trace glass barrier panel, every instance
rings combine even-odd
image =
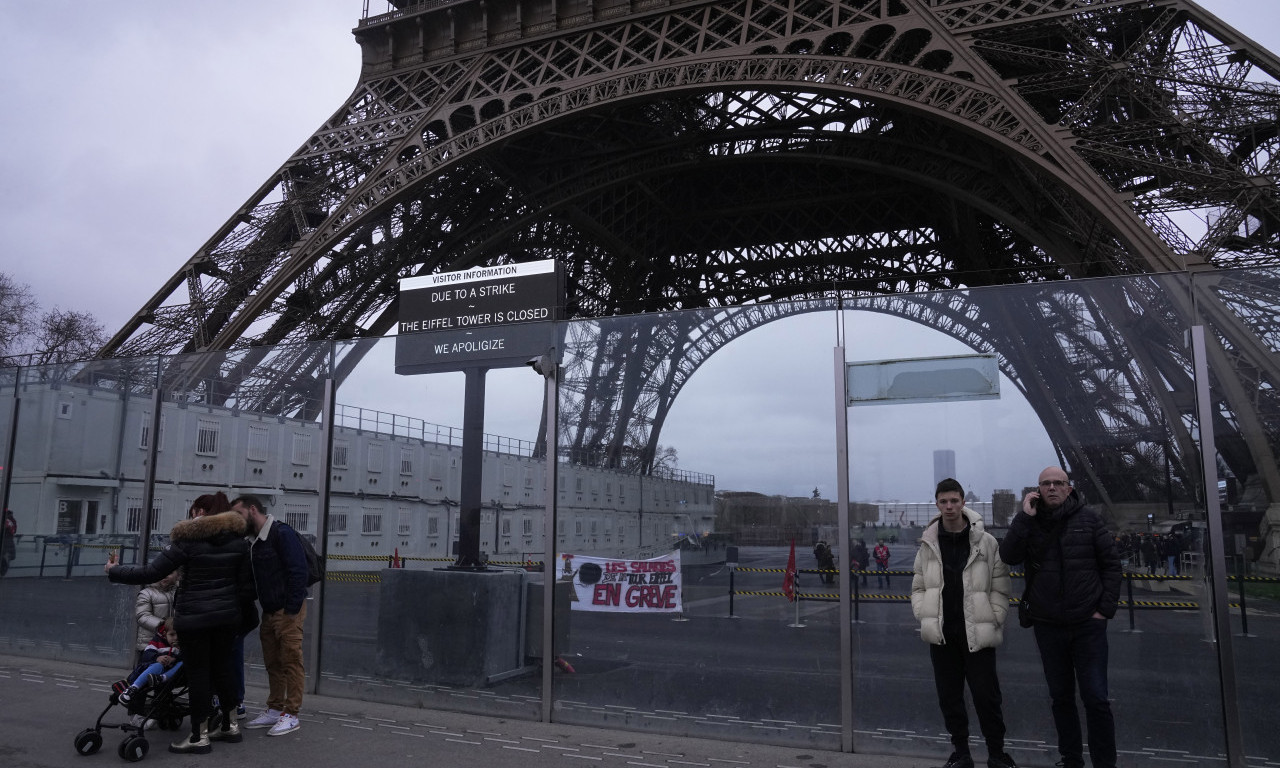
[[[1267,713],[1280,661],[1275,652],[1278,629],[1276,606],[1280,596],[1280,404],[1276,390],[1280,383],[1280,343],[1274,320],[1280,312],[1280,270],[1253,269],[1193,275],[1198,322],[1204,328],[1214,432],[1216,473],[1207,490],[1216,496],[1220,513],[1226,594],[1234,672],[1226,687],[1229,695],[1234,690],[1246,755],[1275,759],[1280,753],[1280,736]],[[1198,554],[1187,571],[1213,585],[1203,554]],[[1206,612],[1206,639],[1212,639],[1210,617]],[[1198,519],[1196,533],[1203,536],[1205,524]]]
[[[134,591],[108,583],[102,569],[110,552],[117,551],[127,559],[136,553],[140,532],[129,523],[137,517],[133,502],[144,479],[139,460],[139,415],[150,408],[156,377],[155,359],[101,361],[22,368],[14,374],[19,402],[13,453],[5,468],[10,482],[8,508],[13,514],[6,526],[11,533],[5,543],[5,572],[0,584],[0,610],[6,618],[0,630],[0,652],[34,654],[82,662],[117,664],[126,672],[135,646]],[[13,403],[7,396],[4,400],[6,449]]]
[[[154,554],[168,542],[173,525],[194,516],[225,511],[240,498],[254,499],[271,521],[285,523],[315,545],[321,522],[320,489],[325,470],[323,417],[324,387],[332,345],[325,343],[252,348],[162,358],[163,391],[152,544]],[[237,645],[245,679],[266,687],[260,627],[249,632]],[[303,662],[308,674],[315,675],[313,638],[319,633],[318,588],[312,585],[303,606]],[[246,709],[266,709],[265,702],[250,700]],[[253,536],[258,532],[250,518],[246,535]],[[269,594],[258,584],[258,595]]]
[[[803,303],[657,314],[568,324],[560,407],[556,548],[558,634],[562,636],[553,693],[556,720],[592,726],[840,749],[838,604],[835,565],[816,545],[836,540],[833,354],[836,315],[827,304]]]
[[[854,657],[855,750],[926,756],[941,761],[961,744],[984,760],[988,736],[1021,766],[1049,766],[1062,759],[1043,659],[1062,660],[1050,644],[1061,626],[1019,627],[1016,605],[1009,608],[994,655],[1003,702],[1004,738],[976,718],[971,694],[963,694],[969,725],[949,733],[935,686],[935,658],[946,681],[961,661],[978,656],[960,650],[991,634],[973,613],[948,636],[940,571],[924,567],[941,561],[936,484],[948,476],[960,481],[971,513],[997,541],[1004,539],[1028,492],[1039,492],[1042,469],[1063,466],[1079,500],[1101,512],[1119,568],[1118,608],[1106,626],[1110,703],[1122,762],[1136,756],[1157,759],[1168,751],[1212,761],[1225,747],[1219,706],[1187,707],[1187,701],[1218,702],[1215,649],[1205,636],[1203,583],[1194,575],[1201,556],[1202,511],[1195,501],[1197,451],[1188,422],[1192,381],[1184,339],[1189,320],[1186,281],[1176,276],[1044,284],[882,297],[846,303],[849,362],[916,359],[994,353],[1001,373],[998,399],[949,399],[947,389],[909,371],[896,381],[902,396],[850,409],[850,474],[855,508],[867,504],[869,521],[854,535],[888,547],[887,578],[876,562],[858,600]],[[1024,555],[1006,549],[1014,563],[1009,596],[1017,601],[1026,585]],[[1060,663],[1051,665],[1055,680],[1069,680]],[[924,391],[936,399],[919,403],[907,396]],[[915,579],[916,557],[922,557],[921,578]],[[1004,599],[994,594],[986,602],[993,607]]]
[[[396,338],[337,344],[335,369],[339,371],[331,461],[321,690],[325,693],[442,709],[533,718],[540,716],[539,631],[529,622],[541,620],[541,576],[547,554],[543,535],[545,458],[539,434],[543,404],[543,379],[527,367],[491,369],[481,374],[483,386],[478,545],[482,569],[453,569],[460,543],[466,377],[462,371],[404,375],[396,374]]]
[[[477,506],[465,520],[484,566],[453,570],[461,538],[468,383],[462,371],[397,376],[395,338],[0,371],[0,395],[18,393],[18,416],[0,396],[0,426],[16,443],[4,466],[14,530],[1,544],[7,569],[0,581],[0,652],[127,666],[137,645],[133,588],[108,584],[101,567],[112,550],[128,564],[166,544],[169,532],[203,494],[258,495],[273,514],[313,538],[326,557],[326,580],[309,591],[305,665],[325,694],[526,718],[541,717],[542,579],[554,578],[552,716],[565,723],[839,750],[846,715],[855,751],[944,760],[953,748],[939,705],[932,659],[911,602],[916,554],[928,550],[938,480],[953,475],[986,530],[1000,541],[1045,467],[1062,466],[1079,495],[1103,514],[1122,570],[1116,612],[1107,623],[1109,699],[1122,761],[1220,761],[1225,751],[1222,696],[1235,696],[1247,755],[1277,760],[1280,745],[1265,721],[1277,567],[1275,349],[1276,272],[1250,271],[1079,281],[853,299],[678,312],[559,324],[547,338],[561,353],[552,529],[546,529],[545,378],[522,365],[485,371]],[[1049,766],[1061,759],[1037,630],[1016,624],[1027,566],[1015,563],[997,662],[1006,730],[1003,748],[1022,766]],[[1222,509],[1226,583],[1215,584],[1188,330],[1197,321],[1207,328],[1217,470],[1211,484]],[[851,529],[837,525],[835,348],[843,337],[846,360],[904,374],[872,386],[878,404],[847,407]],[[982,353],[998,368],[999,398],[943,399],[948,393],[981,394],[986,378],[943,387],[918,361]],[[1213,602],[1226,590],[1235,676],[1221,681]],[[851,632],[852,711],[840,711],[841,634]],[[265,682],[257,636],[244,643],[249,681]],[[326,445],[324,383],[329,370],[336,382],[331,448]],[[972,753],[985,759],[982,729],[966,695]],[[156,448],[154,502],[144,511],[151,449]],[[840,588],[849,589],[851,625],[840,626]],[[838,564],[851,555],[858,567],[842,577]]]

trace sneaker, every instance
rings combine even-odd
[[[120,702],[129,703],[134,695],[138,693],[140,689],[136,686],[130,686],[122,692],[120,692],[118,697]]]
[[[974,763],[970,754],[967,753],[963,754],[957,752],[953,752],[944,764],[942,768],[974,768]]]
[[[990,753],[987,762],[988,768],[1019,768],[1012,757],[1005,752]]]
[[[266,728],[272,728],[277,722],[283,712],[273,709],[268,709],[244,725],[245,728],[253,729]]]
[[[233,719],[224,722],[223,727],[215,731],[211,731],[209,734],[210,741],[224,741],[230,743],[238,743],[242,741],[242,735],[238,723]]]
[[[147,720],[143,714],[135,714],[130,716],[129,721],[130,725],[135,728],[144,729],[147,723]]]
[[[246,710],[245,705],[241,704],[236,707],[236,720],[243,720],[246,716]]]
[[[158,672],[149,674],[148,681],[151,687],[158,688],[166,682],[164,675]]]
[[[277,736],[286,734],[297,730],[300,726],[298,719],[295,715],[287,714],[281,714],[274,726],[268,732],[267,736]]]

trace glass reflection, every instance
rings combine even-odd
[[[555,580],[551,717],[562,722],[838,749],[846,736],[856,751],[944,759],[950,749],[927,656],[908,606],[911,571],[920,532],[937,513],[930,497],[939,473],[952,474],[974,495],[966,501],[998,539],[1043,467],[1062,464],[1085,497],[1105,510],[1126,568],[1119,611],[1109,626],[1111,696],[1123,760],[1155,760],[1169,750],[1192,762],[1213,763],[1224,752],[1223,690],[1234,689],[1248,755],[1280,756],[1277,733],[1264,722],[1275,663],[1273,610],[1280,539],[1274,527],[1280,426],[1275,405],[1277,275],[1265,270],[1040,284],[934,293],[680,312],[565,323],[556,328],[563,361],[553,484],[543,448],[544,380],[523,368],[487,372],[479,539],[489,570],[514,582],[517,602],[487,625],[501,646],[482,669],[455,678],[437,630],[462,626],[428,590],[402,586],[453,563],[458,542],[464,374],[394,375],[395,339],[251,349],[225,353],[0,370],[0,428],[15,447],[3,466],[16,528],[0,589],[0,651],[122,665],[132,650],[132,591],[106,584],[100,565],[113,549],[128,562],[159,546],[196,497],[214,490],[261,495],[278,515],[322,544],[329,575],[309,606],[307,667],[323,693],[522,717],[542,717],[542,580]],[[838,526],[832,348],[842,325],[848,362],[983,353],[999,356],[999,400],[849,407],[850,530]],[[1051,765],[1059,758],[1039,655],[1031,631],[1007,625],[998,655],[1010,754],[1023,766]],[[1195,322],[1207,327],[1216,448],[1214,478],[1202,478],[1194,376],[1184,332]],[[1222,507],[1227,583],[1210,579],[1207,491]],[[1227,590],[1232,637],[1215,637],[1211,598]],[[1221,685],[1218,653],[1228,639],[1235,654],[1235,679]],[[323,376],[301,376],[318,360],[336,384],[330,421]],[[263,681],[257,639],[246,642],[249,682]],[[841,682],[852,688],[852,709],[841,712]],[[841,593],[850,597],[848,628],[840,620]],[[548,483],[556,502],[549,528],[545,511]],[[880,543],[889,551],[882,569],[872,553]],[[1021,595],[1022,571],[1014,569],[1013,596]],[[853,556],[857,573],[838,573]]]

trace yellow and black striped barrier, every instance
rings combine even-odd
[[[380,571],[326,571],[325,578],[325,582],[366,583],[381,583],[381,575]]]

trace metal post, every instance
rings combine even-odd
[[[480,530],[482,499],[484,403],[485,397],[485,377],[488,369],[476,367],[465,369],[465,383],[460,503],[459,548],[454,567],[477,569],[483,568],[480,556]]]
[[[159,379],[159,363],[157,369],[157,381],[152,394],[152,415],[148,448],[148,456],[144,482],[143,519],[140,529],[140,539],[138,549],[138,563],[144,565],[149,561],[150,539],[152,535],[152,520],[159,445],[160,440],[161,408],[163,395]]]
[[[1245,637],[1249,637],[1245,591],[1246,584],[1245,580],[1244,563],[1244,559],[1242,555],[1237,561],[1237,580],[1239,587],[1239,600],[1241,616],[1242,629],[1241,636]]]
[[[730,564],[729,589],[728,601],[729,603],[729,617],[734,617],[734,596],[735,592],[734,577],[736,568]]]
[[[21,401],[18,383],[21,376],[21,368],[15,370],[13,402],[11,408],[11,425],[5,454],[3,467],[0,471],[0,515],[8,510],[13,470],[13,459],[16,448],[16,440]],[[4,525],[0,523],[0,547],[2,547],[7,534]]]
[[[859,574],[854,573],[852,588],[853,594],[853,621],[856,623],[861,623],[860,618],[860,586],[858,583]]]
[[[546,462],[544,507],[544,540],[552,545],[544,548],[542,616],[541,722],[552,722],[553,674],[556,658],[554,643],[554,603],[557,568],[556,551],[556,506],[558,459],[557,437],[558,421],[558,383],[559,359],[554,346],[544,358],[540,366],[545,380],[544,399],[545,415],[545,458]]]
[[[322,408],[321,441],[324,450],[323,469],[318,489],[319,499],[319,517],[316,538],[317,550],[323,556],[327,554],[327,523],[329,516],[330,481],[332,474],[332,456],[336,395],[336,384],[332,376],[332,363],[329,374],[325,379]],[[315,587],[315,594],[312,603],[315,610],[310,612],[313,630],[308,642],[312,668],[314,672],[305,683],[306,693],[317,694],[321,668],[323,621],[326,579],[322,578]]]
[[[838,510],[838,534],[843,544],[840,548],[839,570],[843,573],[849,571],[850,556],[849,483],[847,378],[844,347],[838,344],[833,351],[836,440],[836,459]],[[839,586],[839,620],[841,751],[850,753],[853,749],[853,662],[850,599],[850,586],[844,579]]]
[[[1141,632],[1136,629],[1132,574],[1126,572],[1124,575],[1127,591],[1128,610],[1127,611],[1129,618],[1129,632],[1134,633]]]
[[[1229,608],[1226,590],[1226,569],[1220,503],[1217,492],[1216,448],[1207,364],[1205,333],[1203,325],[1195,325],[1190,328],[1202,468],[1202,485],[1209,531],[1211,582],[1211,595],[1213,607],[1227,763],[1231,768],[1244,768],[1244,748],[1236,686],[1234,655],[1231,637]]]

